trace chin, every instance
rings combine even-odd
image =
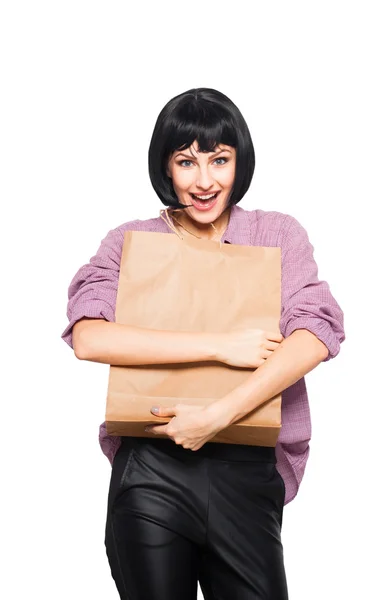
[[[209,224],[213,222],[217,219],[222,215],[226,208],[226,207],[221,208],[216,206],[212,210],[208,211],[199,211],[194,208],[186,209],[188,216],[195,221],[204,224]]]

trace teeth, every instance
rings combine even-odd
[[[194,197],[199,199],[202,200],[208,200],[216,196],[216,192],[215,194],[208,195],[206,196],[202,196],[194,194],[193,195]]]

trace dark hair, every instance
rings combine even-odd
[[[236,168],[234,184],[229,200],[228,206],[238,203],[248,190],[253,176],[255,165],[255,153],[249,129],[241,113],[237,107],[227,96],[216,90],[208,88],[194,88],[174,97],[164,106],[157,119],[150,143],[148,156],[149,174],[153,188],[164,205],[176,208],[186,208],[179,201],[175,193],[171,179],[166,172],[167,165],[170,155],[175,151],[189,148],[196,139],[201,152],[213,152],[219,143],[236,147]]]

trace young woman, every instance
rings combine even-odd
[[[248,211],[237,206],[249,188],[255,165],[254,149],[246,122],[233,102],[217,90],[202,88],[185,91],[168,102],[158,117],[149,148],[149,173],[154,190],[167,209],[160,217],[125,223],[107,234],[95,256],[77,272],[69,288],[68,315],[70,322],[62,336],[80,359],[116,365],[176,363],[214,359],[230,365],[255,368],[248,381],[208,407],[193,407],[179,404],[171,410],[164,406],[152,407],[152,413],[166,418],[166,424],[149,427],[156,437],[140,438],[107,436],[104,422],[100,427],[100,445],[112,464],[105,541],[111,572],[122,600],[194,600],[199,581],[205,600],[284,600],[288,598],[281,540],[282,507],[296,496],[307,462],[311,427],[304,375],[320,363],[336,356],[344,339],[343,314],[325,281],[320,281],[307,233],[294,217],[278,212]],[[282,335],[256,330],[215,335],[139,329],[113,322],[124,230],[154,231],[173,234],[174,225],[182,235],[192,235],[224,243],[282,247],[282,308],[280,326]],[[214,435],[282,391],[282,428],[276,448],[212,443]]]

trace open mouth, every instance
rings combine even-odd
[[[221,191],[218,191],[212,194],[200,195],[199,195],[192,193],[190,193],[191,196],[194,202],[193,202],[195,206],[199,207],[204,209],[209,208],[214,205],[220,192]]]
[[[205,201],[206,202],[217,197],[217,195],[221,192],[219,191],[215,192],[217,193],[204,195],[199,195],[192,193],[191,194],[192,198],[193,198],[197,200]]]

